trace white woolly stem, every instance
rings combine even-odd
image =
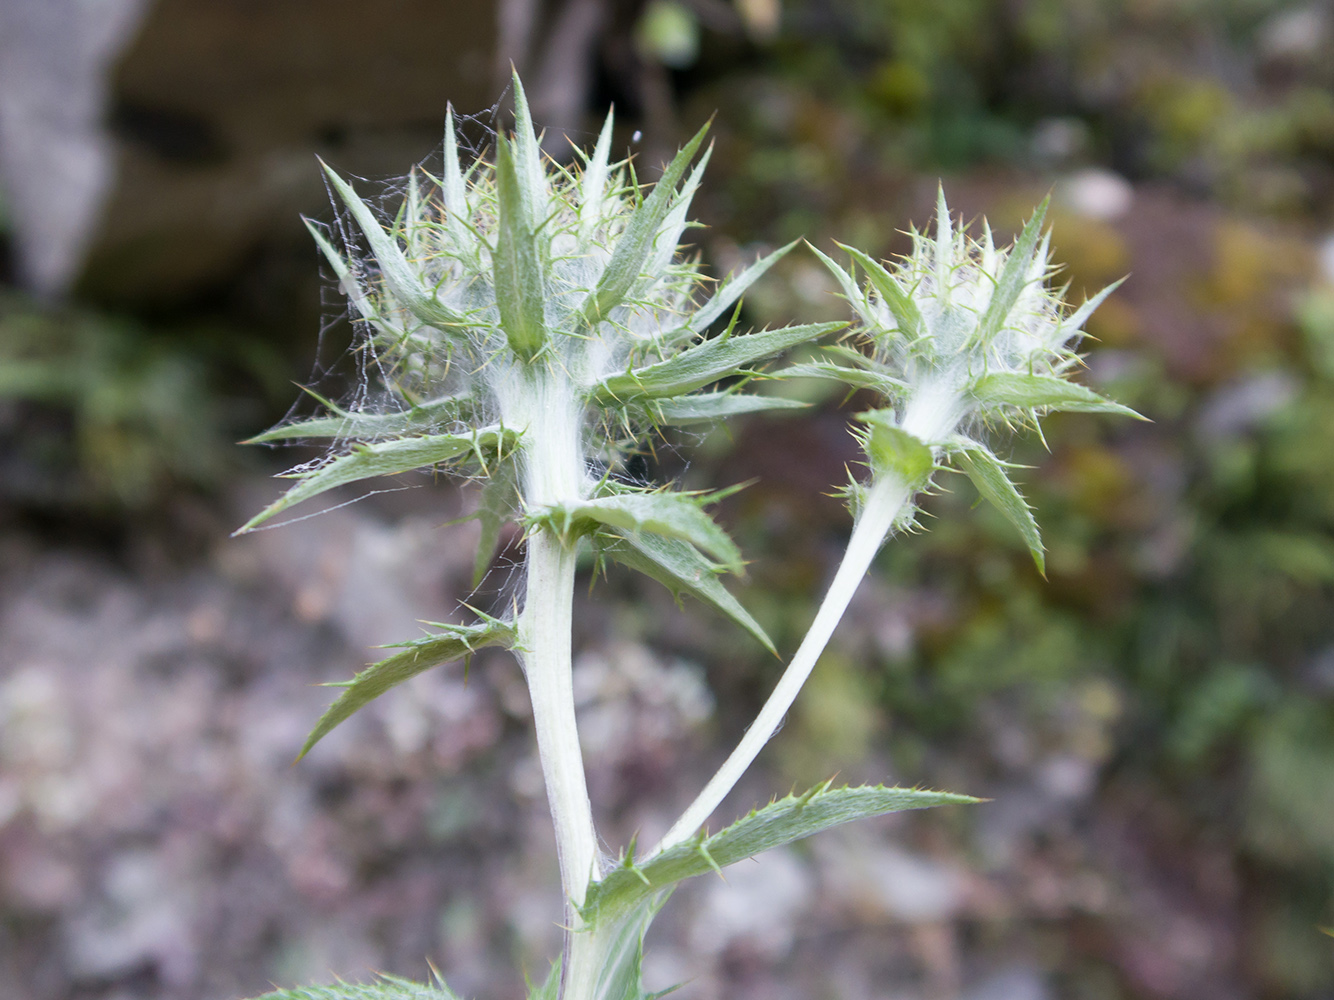
[[[895,476],[882,476],[868,493],[842,561],[811,626],[786,671],[738,745],[701,792],[650,854],[656,854],[691,837],[707,820],[777,730],[814,667],[893,524],[912,497],[911,491]]]
[[[577,547],[545,528],[537,528],[528,536],[526,553],[527,573],[526,598],[520,624],[522,660],[532,705],[539,754],[555,829],[562,884],[567,900],[567,924],[573,926],[590,881],[597,873],[597,842],[576,723],[572,679],[572,606]],[[525,500],[531,510],[580,499],[584,478],[579,412],[571,390],[547,371],[536,371],[504,401],[512,404],[506,408],[522,428]]]
[[[582,904],[587,885],[595,873],[597,846],[576,724],[571,673],[571,612],[576,553],[547,531],[541,529],[529,536],[527,558],[527,594],[522,621],[523,663],[533,708],[537,743],[555,830],[562,883],[565,893],[574,905]]]

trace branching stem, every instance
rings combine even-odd
[[[893,524],[912,497],[910,489],[895,477],[884,475],[870,488],[842,561],[809,630],[779,682],[740,742],[711,780],[654,849],[653,855],[691,837],[707,820],[777,730],[809,676]]]

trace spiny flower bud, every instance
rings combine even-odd
[[[1060,292],[1047,288],[1049,238],[1040,231],[1047,206],[1045,200],[1011,248],[998,250],[986,222],[981,241],[955,226],[941,190],[938,200],[935,236],[914,232],[912,254],[888,268],[857,249],[843,247],[866,276],[866,284],[821,253],[860,320],[872,355],[832,347],[830,361],[802,367],[801,372],[879,391],[890,406],[860,415],[867,428],[860,436],[874,479],[892,475],[914,493],[926,487],[940,460],[956,460],[982,493],[1017,525],[1042,569],[1042,546],[1033,516],[988,445],[964,433],[964,428],[996,422],[1036,425],[1041,413],[1060,410],[1138,414],[1066,378],[1080,361],[1075,351],[1086,319],[1116,285],[1109,286],[1069,315]],[[865,502],[865,490],[854,482],[851,492],[856,503]],[[912,520],[911,503],[899,523]]]

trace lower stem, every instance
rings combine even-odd
[[[707,820],[777,730],[817,662],[894,522],[912,497],[912,491],[895,476],[884,475],[869,490],[840,565],[811,626],[791,662],[751,726],[726,761],[652,852],[658,853],[691,837]]]
[[[523,664],[533,712],[539,756],[553,822],[562,887],[565,897],[565,940],[562,964],[562,997],[571,962],[572,940],[583,924],[578,909],[584,900],[588,884],[596,873],[597,845],[575,717],[572,678],[572,605],[576,552],[545,528],[534,530],[527,540],[527,590],[522,622]]]
[[[571,658],[572,603],[576,557],[575,551],[545,529],[534,530],[527,542],[527,592],[523,616],[523,662],[533,710],[539,754],[554,824],[562,884],[569,903],[581,906],[590,880],[595,874],[597,845],[575,718]]]
[[[576,942],[584,927],[579,911],[591,879],[596,875],[597,843],[575,718],[572,678],[571,629],[576,552],[544,528],[532,532],[527,543],[527,592],[523,618],[523,663],[533,711],[539,756],[553,822],[565,908],[560,997],[578,996],[568,989]]]

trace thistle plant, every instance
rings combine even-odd
[[[496,136],[493,157],[462,166],[450,115],[440,178],[414,169],[398,214],[384,221],[331,169],[328,181],[360,234],[344,252],[314,223],[309,228],[350,303],[368,365],[383,383],[390,406],[340,408],[268,431],[255,442],[324,438],[335,444],[328,458],[293,472],[294,486],[240,530],[248,531],[300,502],[356,480],[420,469],[448,470],[480,484],[477,580],[490,566],[501,530],[512,521],[524,531],[522,603],[507,613],[437,628],[349,680],[307,739],[302,755],[364,704],[418,673],[492,645],[514,650],[524,671],[553,824],[566,910],[564,951],[534,995],[551,1000],[639,1000],[643,933],[675,884],[852,819],[973,799],[944,793],[882,787],[819,787],[775,801],[711,835],[704,824],[782,720],[886,536],[912,522],[916,500],[942,465],[954,461],[1019,526],[1041,566],[1041,547],[1031,513],[980,432],[988,423],[1028,424],[1051,408],[1130,412],[1069,381],[1078,331],[1101,295],[1067,318],[1059,295],[1045,290],[1046,247],[1039,213],[1008,252],[955,231],[942,197],[935,239],[918,235],[913,255],[891,270],[849,249],[867,284],[825,257],[852,306],[869,355],[845,344],[826,346],[823,360],[764,372],[765,378],[812,375],[879,392],[887,405],[859,416],[870,481],[848,487],[856,518],[847,554],[809,633],[774,693],[729,760],[658,845],[641,855],[633,843],[613,853],[599,840],[586,787],[571,683],[571,602],[581,546],[707,603],[773,650],[771,640],[719,580],[744,565],[736,544],[704,509],[719,497],[634,481],[623,460],[662,428],[801,404],[746,391],[760,364],[843,329],[837,322],[737,334],[736,309],[744,292],[792,247],[783,247],[713,289],[679,245],[709,152],[701,153],[707,125],[684,146],[651,189],[639,183],[630,164],[611,162],[612,120],[609,115],[593,151],[568,168],[544,158],[516,77],[514,135]],[[385,980],[378,985],[274,996],[453,996],[446,988]],[[728,328],[711,338],[705,332],[730,313]]]

